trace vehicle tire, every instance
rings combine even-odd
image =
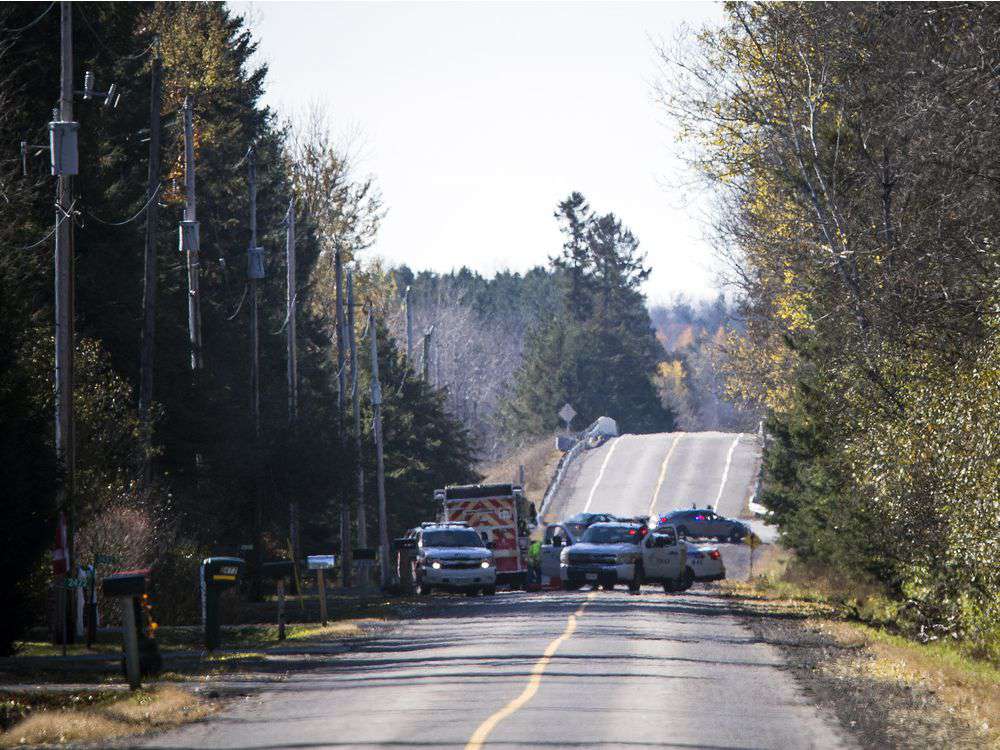
[[[722,535],[720,535],[716,537],[716,538],[719,543],[724,543],[728,541],[732,541],[733,540],[733,536],[731,535],[727,537],[728,536]]]
[[[466,597],[477,597],[480,593],[480,589],[476,588],[473,588],[466,591]]]
[[[492,596],[496,594],[496,585],[488,587],[483,588],[482,593],[488,596]]]
[[[641,562],[638,562],[635,567],[633,580],[628,583],[628,590],[630,594],[636,594],[640,593],[641,588],[644,578],[644,570]]]
[[[601,584],[600,588],[606,591],[613,591],[616,585],[612,584]]]
[[[562,586],[564,591],[575,591],[580,588],[580,584],[573,583],[567,580],[564,580]]]
[[[423,582],[418,580],[417,585],[417,591],[418,595],[423,596],[429,596],[432,592],[432,586]]]
[[[695,578],[693,570],[689,567],[687,567],[680,581],[679,591],[686,591],[691,588],[694,582]]]
[[[729,541],[734,544],[739,544],[743,542],[743,537],[738,531],[734,531],[730,536]]]
[[[676,582],[672,579],[666,579],[663,583],[663,589],[665,594],[671,594],[676,592]]]

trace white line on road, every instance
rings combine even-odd
[[[653,516],[657,498],[665,478],[669,460],[681,437],[682,433],[678,433],[675,437],[662,463],[660,472],[657,484],[653,492],[647,515]]]
[[[504,707],[487,718],[476,730],[466,745],[464,750],[481,750],[489,736],[499,723],[519,710],[530,701],[538,691],[544,671],[559,648],[575,631],[578,619],[583,613],[590,601],[597,595],[597,591],[592,591],[574,614],[570,615],[564,632],[549,644],[538,661],[533,667],[529,681],[522,693],[512,700]]]
[[[728,452],[724,470],[720,484],[719,489],[713,508],[718,512],[718,505],[721,498],[728,478],[733,454],[740,438],[738,433]]]
[[[604,474],[609,461],[617,446],[624,436],[615,438],[602,464],[597,477],[592,487],[586,504],[582,512],[588,512],[594,498],[597,489]]]

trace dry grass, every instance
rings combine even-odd
[[[765,548],[753,579],[747,582],[725,581],[720,587],[724,595],[732,597],[744,611],[757,615],[800,616],[806,626],[829,636],[841,647],[858,655],[856,659],[840,659],[824,665],[831,674],[853,678],[862,677],[893,685],[907,686],[925,691],[939,701],[946,711],[984,738],[984,746],[1000,749],[1000,666],[972,657],[962,644],[946,642],[922,643],[889,632],[883,627],[894,623],[898,605],[888,599],[877,586],[833,575],[831,571],[800,565],[790,552],[774,545]]]
[[[148,691],[140,691],[109,704],[88,706],[77,710],[37,710],[6,732],[0,734],[0,748],[42,745],[54,745],[85,742],[96,743],[161,728],[173,726],[202,718],[211,712],[212,706],[188,692],[172,686],[164,686]]]
[[[525,465],[525,491],[530,500],[539,506],[562,454],[556,449],[554,436],[547,436],[527,445],[501,460],[480,466],[479,470],[484,476],[483,483],[501,483],[510,482],[517,477],[519,465]]]
[[[880,681],[921,687],[933,695],[951,712],[971,727],[982,732],[989,747],[1000,748],[1000,669],[986,662],[971,659],[954,646],[947,643],[920,644],[862,624],[824,619],[810,622],[811,627],[832,636],[840,645],[864,649],[868,657],[863,668],[866,676]]]

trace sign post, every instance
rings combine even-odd
[[[570,431],[570,426],[573,419],[577,414],[576,410],[567,402],[560,410],[558,413],[559,418],[565,423],[565,429],[568,434]]]
[[[316,570],[317,574],[317,584],[321,624],[325,626],[327,623],[327,608],[324,571],[328,569],[332,569],[335,565],[337,558],[333,555],[315,555],[307,557],[307,567],[311,570]]]
[[[743,540],[750,548],[749,569],[749,579],[752,580],[753,576],[753,570],[754,552],[757,547],[761,546],[762,542],[760,538],[756,534],[751,531]]]

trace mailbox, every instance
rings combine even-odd
[[[122,611],[123,651],[122,667],[132,689],[138,689],[141,685],[141,676],[158,674],[162,667],[162,661],[156,641],[147,631],[145,623],[145,609],[149,606],[147,593],[149,569],[142,569],[109,574],[102,579],[102,591],[105,596],[117,598],[121,601]],[[155,622],[150,628],[155,630]]]
[[[262,576],[267,579],[275,580],[291,578],[294,574],[294,563],[289,560],[266,562],[262,564]]]
[[[221,624],[219,620],[219,598],[222,591],[236,586],[245,563],[244,559],[233,557],[213,557],[202,560],[200,580],[202,604],[202,616],[206,649],[210,651],[215,650],[221,643]]]
[[[113,573],[103,577],[102,592],[107,597],[131,598],[140,597],[147,592],[147,586],[149,569]]]

